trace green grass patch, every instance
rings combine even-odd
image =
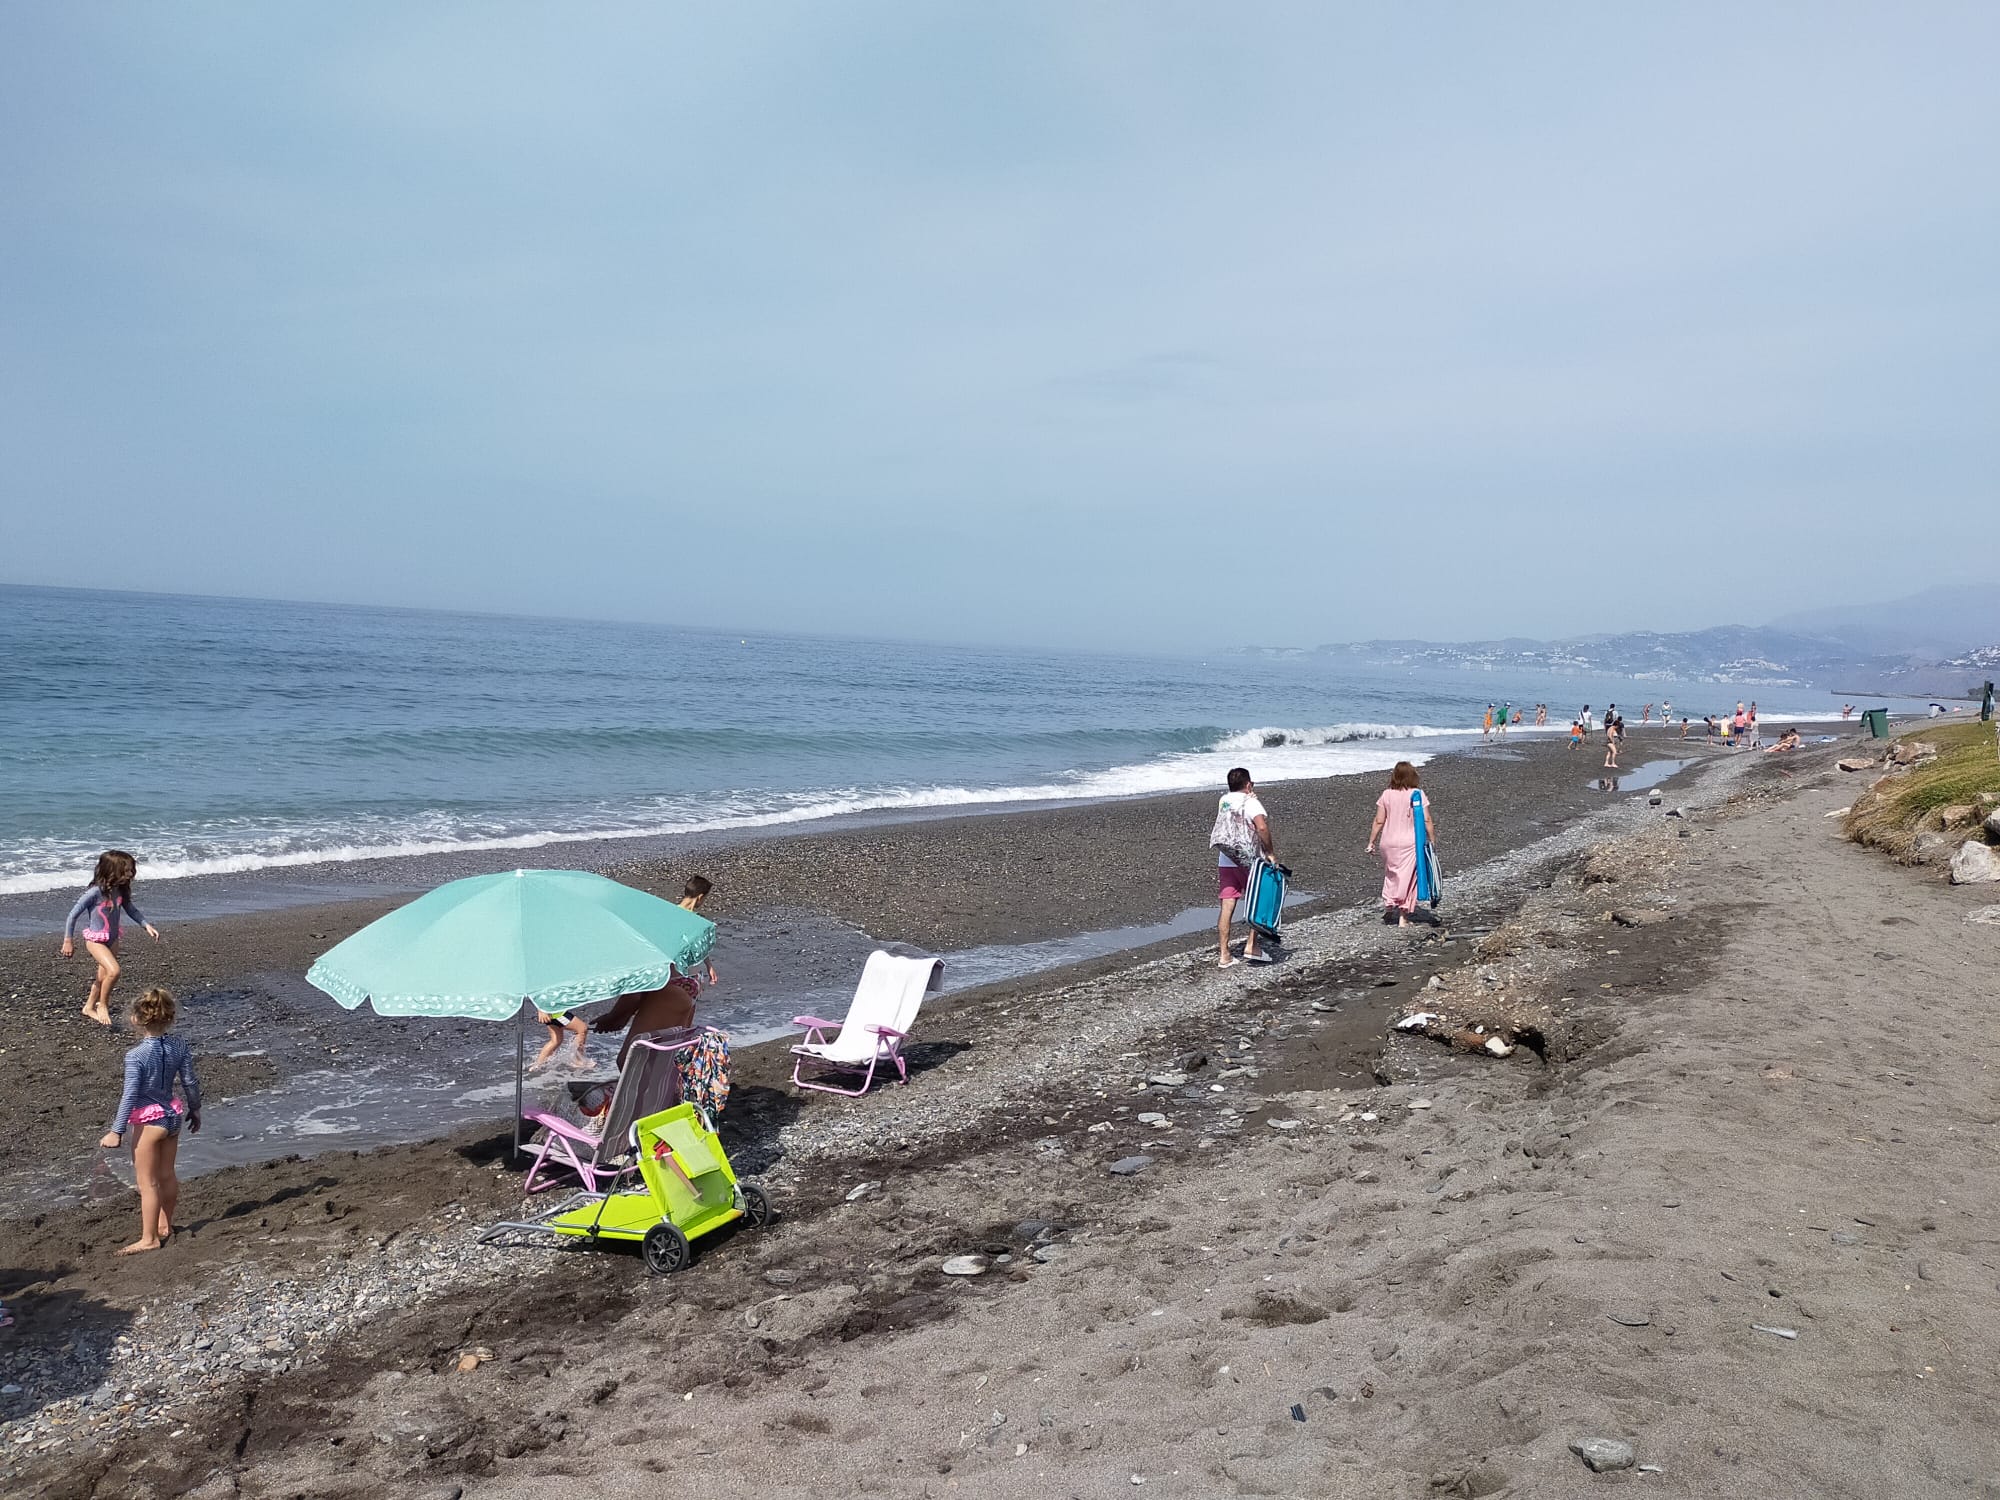
[[[1918,834],[1944,828],[1940,809],[1969,805],[1982,817],[2000,797],[2000,762],[1994,725],[1975,721],[1931,726],[1901,735],[1898,741],[1927,742],[1938,747],[1938,757],[1892,777],[1879,791],[1870,791],[1857,798],[1844,823],[1847,834],[1858,842],[1882,848],[1902,859],[1913,858]],[[1967,836],[1978,836],[1977,820],[1963,828]]]

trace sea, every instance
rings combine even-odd
[[[1836,702],[1817,689],[1360,668],[1320,656],[1130,654],[954,645],[340,605],[0,586],[0,896],[82,888],[98,851],[119,846],[139,855],[146,892],[179,878],[469,851],[523,850],[522,863],[561,864],[563,844],[800,825],[861,814],[896,816],[1218,788],[1229,766],[1246,764],[1260,784],[1378,769],[1468,742],[1488,701],[1550,704],[1552,733],[1580,706],[1667,700],[1695,717],[1758,696],[1765,719],[1837,717]]]

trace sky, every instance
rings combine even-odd
[[[1999,6],[1088,3],[375,4],[60,6],[0,4],[0,580],[960,640],[1146,649],[1693,628],[1990,575],[2000,456]]]

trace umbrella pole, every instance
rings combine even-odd
[[[517,1015],[517,1063],[516,1092],[513,1137],[513,1156],[517,1160],[521,1152],[525,1057],[525,1031],[526,1001]]]

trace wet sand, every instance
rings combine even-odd
[[[1624,798],[1459,878],[1451,922],[1501,930],[1481,944],[1394,933],[1362,911],[1333,909],[1298,923],[1284,969],[1219,976],[1176,951],[993,989],[935,1013],[910,1087],[856,1102],[791,1096],[771,1050],[746,1055],[725,1135],[740,1166],[771,1183],[784,1216],[769,1232],[723,1238],[673,1283],[654,1283],[627,1255],[468,1251],[469,1225],[513,1206],[491,1137],[221,1174],[190,1189],[186,1241],[137,1264],[111,1262],[130,1204],[96,1204],[9,1225],[26,1345],[46,1349],[51,1378],[102,1390],[118,1331],[144,1352],[166,1338],[218,1393],[195,1413],[165,1405],[152,1433],[70,1441],[19,1473],[28,1494],[591,1495],[697,1473],[710,1493],[1131,1494],[1133,1473],[1163,1493],[1572,1494],[1600,1484],[1566,1450],[1575,1437],[1625,1437],[1676,1493],[1928,1495],[1976,1489],[1998,1456],[1984,1429],[1992,1378],[1973,1352],[1993,1341],[1982,1167],[1994,1144],[1981,1081],[1994,1061],[1974,1018],[1991,985],[1962,896],[1835,841],[1823,816],[1845,790],[1820,756],[1748,759],[1673,794],[1694,816],[1672,820]],[[1409,994],[1430,1004],[1496,994],[1549,1007],[1549,1058],[1473,1059],[1385,1031]],[[424,1294],[314,1349],[310,1290],[387,1282]],[[164,1399],[114,1377],[95,1427],[111,1434]],[[944,1255],[989,1254],[983,1277],[940,1276]],[[65,1365],[62,1344],[106,1351],[100,1369]],[[1105,1168],[1133,1153],[1154,1161],[1129,1179]],[[460,1374],[464,1349],[493,1357]]]

